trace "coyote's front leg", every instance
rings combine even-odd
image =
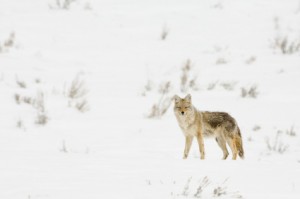
[[[193,138],[192,136],[185,136],[186,140],[185,141],[185,146],[183,159],[186,159],[187,158],[192,144]]]
[[[202,131],[199,131],[197,137],[197,139],[198,143],[201,156],[201,159],[204,159],[205,157],[205,155],[204,144]]]

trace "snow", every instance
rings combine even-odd
[[[75,0],[68,9],[60,9],[55,0],[29,0],[20,2],[16,0],[0,0],[0,109],[2,113],[0,117],[0,198],[13,199],[150,198],[300,198],[300,87],[300,50],[290,54],[283,54],[274,44],[276,37],[286,37],[295,43],[300,40],[300,0],[247,1],[227,0],[200,1],[164,0]],[[226,161],[221,160],[222,152],[213,139],[205,140],[206,160],[201,160],[195,139],[188,159],[183,160],[184,138],[173,113],[172,104],[165,114],[158,118],[147,118],[154,103],[158,103],[161,97],[160,86],[170,81],[170,88],[165,97],[166,101],[175,94],[183,96],[191,92],[194,105],[200,110],[225,111],[235,117],[241,129],[244,144],[245,160],[232,161],[230,155]],[[196,89],[189,88],[186,92],[180,92],[180,79],[187,60],[191,63],[189,78],[196,78]],[[77,98],[68,98],[68,92],[77,76],[87,93]],[[247,89],[256,85],[258,94],[256,98],[241,97],[241,88]],[[43,92],[45,111],[41,110],[34,102],[32,106],[22,100],[30,99],[34,100]],[[36,124],[38,113],[45,113],[49,119],[45,125]],[[85,100],[89,110],[80,113],[75,106]],[[5,45],[13,33],[13,45]],[[161,39],[162,31],[167,31],[166,39]],[[15,96],[20,95],[19,105]],[[149,82],[149,90],[144,89]]]

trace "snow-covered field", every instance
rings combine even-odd
[[[0,199],[73,199],[126,198],[130,199],[189,198],[300,198],[300,0],[294,0],[152,0],[76,0],[68,5],[65,0],[0,0],[0,125]],[[199,110],[226,111],[235,117],[241,129],[244,143],[245,160],[232,161],[230,157],[223,162],[221,150],[213,140],[205,140],[206,159],[202,161],[195,141],[188,159],[183,160],[184,138],[177,124],[172,109],[173,103],[168,109],[171,97],[175,94],[183,96],[191,92],[194,104]],[[164,108],[168,108],[163,116],[149,118],[153,110],[160,111]],[[158,109],[151,108],[156,104]]]

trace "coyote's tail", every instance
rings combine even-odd
[[[238,156],[239,154],[240,158],[244,159],[244,153],[242,139],[241,133],[239,127],[238,128],[238,129],[235,141],[236,143],[235,142],[238,152]]]

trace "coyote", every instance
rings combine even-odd
[[[242,158],[244,158],[244,152],[242,143],[242,139],[241,135],[240,130],[234,118],[225,112],[206,112],[199,111],[192,105],[191,96],[189,93],[185,98],[181,98],[176,95],[174,97],[175,102],[174,111],[179,125],[185,137],[185,145],[184,154],[183,158],[186,159],[188,156],[192,142],[194,137],[196,137],[198,142],[201,156],[201,160],[205,158],[205,154],[204,147],[203,137],[214,137],[219,145],[223,152],[223,159],[225,160],[228,156],[228,151],[226,146],[226,142],[230,147],[233,155],[231,159],[236,160],[238,154]]]

